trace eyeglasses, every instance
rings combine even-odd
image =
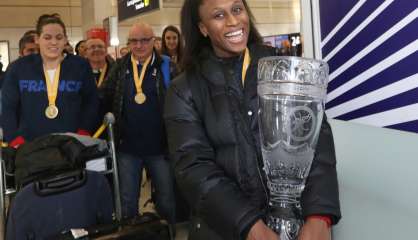
[[[134,45],[139,43],[143,44],[147,44],[150,43],[151,40],[155,38],[154,37],[151,37],[147,38],[143,38],[137,39],[133,38],[129,38],[128,41],[129,44],[134,44]]]
[[[105,46],[101,45],[92,45],[90,46],[86,49],[93,50],[97,50],[95,49],[100,50],[101,50],[105,48]]]

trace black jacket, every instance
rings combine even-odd
[[[105,98],[104,90],[102,90],[104,84],[110,76],[110,73],[114,66],[116,62],[109,56],[107,56],[106,59],[107,67],[104,79],[102,84],[101,85],[96,88],[98,88],[100,105],[99,108],[99,116],[98,121],[99,121],[97,125],[100,126],[106,113],[111,110],[111,106],[110,105],[107,101],[111,101],[110,100]],[[97,85],[99,79],[100,78],[95,75],[95,81]],[[104,136],[103,134],[102,137]]]
[[[173,81],[166,98],[165,118],[170,152],[174,161],[176,178],[182,192],[194,211],[194,224],[190,234],[192,239],[226,239],[245,239],[250,227],[259,219],[264,217],[267,204],[267,191],[262,165],[261,148],[259,142],[257,115],[258,108],[257,85],[257,66],[259,58],[276,54],[273,49],[260,46],[250,47],[251,62],[247,74],[243,97],[237,96],[231,87],[234,69],[219,61],[210,50],[203,50],[194,70],[188,70]],[[302,199],[303,215],[306,216],[319,214],[331,216],[333,223],[337,223],[340,218],[339,198],[334,147],[331,129],[325,119],[322,126],[315,157]]]
[[[112,111],[115,116],[116,121],[115,128],[115,143],[118,145],[120,142],[120,124],[122,117],[125,84],[128,77],[132,76],[131,54],[128,54],[116,62],[112,68],[110,72],[109,76],[103,83],[99,90],[100,92],[100,96],[103,100],[104,107],[107,113]],[[159,55],[154,53],[155,59],[151,63],[149,67],[154,68],[153,72],[157,73],[152,75],[155,80],[158,96],[160,104],[160,109],[164,109],[164,100],[166,91],[163,76],[161,70],[162,59]],[[166,145],[165,141],[163,144]]]

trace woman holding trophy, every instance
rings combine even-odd
[[[185,41],[183,64],[185,71],[174,80],[168,92],[164,115],[167,129],[170,152],[173,158],[177,183],[192,209],[192,223],[188,239],[229,240],[234,239],[261,240],[312,239],[325,240],[330,239],[330,225],[338,223],[340,214],[335,154],[331,129],[324,117],[305,106],[296,106],[291,114],[283,115],[286,120],[283,124],[278,124],[291,134],[290,141],[285,140],[273,145],[293,146],[295,142],[303,142],[305,152],[300,151],[301,147],[294,147],[280,156],[296,159],[289,171],[308,179],[298,178],[292,182],[300,181],[304,185],[297,185],[302,195],[289,195],[277,197],[275,193],[276,188],[293,186],[274,183],[270,178],[285,179],[289,170],[283,171],[287,164],[280,164],[277,168],[269,169],[271,164],[266,161],[264,138],[269,134],[277,136],[273,133],[260,133],[257,115],[260,107],[257,92],[257,71],[271,69],[267,66],[259,70],[258,63],[261,58],[275,55],[275,49],[262,45],[261,37],[255,27],[252,15],[245,0],[185,0],[181,13],[181,26]],[[299,170],[300,158],[309,158],[313,165]],[[316,91],[321,93],[314,96],[322,96],[324,91]]]

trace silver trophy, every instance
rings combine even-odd
[[[267,218],[267,225],[279,234],[281,240],[291,240],[296,239],[303,224],[302,211],[300,201],[314,156],[316,146],[323,117],[328,77],[328,66],[325,62],[306,58],[279,56],[281,57],[269,57],[260,59],[258,65],[259,124],[264,168],[267,179],[267,184],[269,191],[269,212]]]

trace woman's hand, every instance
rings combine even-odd
[[[278,240],[280,239],[278,235],[267,226],[265,224],[262,220],[258,220],[251,228],[246,239],[247,240]]]
[[[298,240],[331,240],[331,233],[330,228],[326,222],[322,220],[313,218],[308,218],[306,222],[304,224],[299,234]]]

